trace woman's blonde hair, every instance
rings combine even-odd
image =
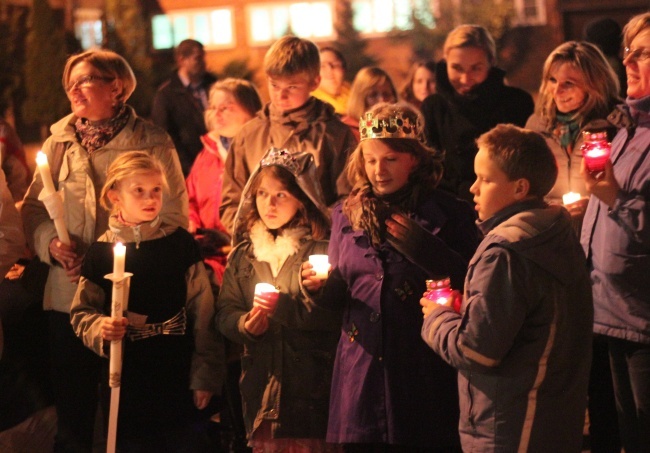
[[[120,182],[129,177],[142,174],[158,174],[162,177],[163,187],[166,191],[168,187],[163,167],[158,159],[147,152],[143,151],[131,151],[120,154],[110,165],[107,172],[107,178],[100,195],[100,203],[103,208],[112,213],[115,207],[112,204],[108,196],[109,191],[113,189],[118,189]]]
[[[623,29],[623,43],[625,47],[629,47],[636,36],[646,29],[650,27],[650,12],[646,12],[635,16],[630,19]]]
[[[355,187],[369,182],[365,167],[365,161],[363,153],[364,147],[373,140],[380,140],[394,152],[411,154],[419,161],[409,177],[409,181],[426,186],[436,187],[442,176],[442,156],[433,149],[425,145],[425,140],[421,131],[417,138],[371,138],[362,141],[350,155],[345,171],[349,182]],[[410,119],[411,123],[421,125],[418,129],[422,131],[424,122],[420,113],[410,104],[402,102],[392,104],[383,102],[375,105],[369,110],[374,119],[385,120],[399,116]]]
[[[204,115],[204,120],[208,131],[215,130],[216,111],[212,108],[214,95],[219,92],[225,92],[231,95],[237,104],[242,108],[252,117],[262,108],[262,103],[258,92],[254,84],[244,79],[234,78],[228,78],[215,82],[211,87],[209,93],[209,100],[210,107],[205,110]]]
[[[133,71],[128,63],[123,57],[112,51],[101,49],[92,49],[69,57],[64,68],[62,79],[63,86],[66,91],[69,83],[72,70],[76,65],[82,62],[86,62],[98,70],[102,76],[111,79],[119,79],[122,83],[122,90],[117,96],[116,100],[121,103],[125,103],[135,89],[137,82]]]
[[[359,70],[355,77],[351,87],[347,110],[349,116],[356,120],[362,116],[368,108],[366,104],[366,98],[369,92],[376,86],[381,84],[388,83],[395,99],[397,99],[397,92],[389,75],[383,69],[374,67],[365,67]]]
[[[553,73],[563,64],[568,64],[583,75],[584,84],[581,88],[586,92],[584,103],[575,113],[575,117],[581,126],[593,118],[605,118],[616,103],[621,102],[618,95],[620,87],[617,77],[613,70],[602,53],[595,45],[585,42],[570,41],[562,44],[552,51],[545,61],[542,74],[542,80],[537,101],[537,112],[541,117],[546,118],[551,126],[556,122],[557,110],[553,94],[549,88],[549,83]]]
[[[443,55],[447,58],[449,51],[456,48],[460,48],[473,47],[478,48],[484,51],[488,59],[490,66],[496,66],[496,46],[494,40],[488,31],[480,25],[465,24],[457,27],[448,34],[443,47]]]

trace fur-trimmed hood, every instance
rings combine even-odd
[[[257,221],[253,226],[249,234],[250,241],[253,245],[253,252],[255,257],[258,261],[267,262],[269,265],[274,278],[277,277],[279,272],[287,258],[297,253],[308,234],[308,228],[288,228],[284,229],[274,238],[270,231],[266,227],[262,221]]]

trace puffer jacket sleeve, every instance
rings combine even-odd
[[[250,274],[241,279],[237,276],[243,274],[243,266],[247,265],[245,242],[241,244],[235,248],[229,257],[225,271],[217,303],[217,326],[221,333],[231,341],[241,344],[247,344],[257,342],[259,338],[250,334],[245,330],[244,325],[245,320],[248,313],[252,308],[252,300],[247,301],[243,288],[241,285],[243,281],[248,281],[251,276]]]
[[[105,300],[106,296],[102,288],[85,277],[81,276],[71,307],[71,321],[72,327],[76,335],[83,341],[84,345],[102,357],[107,357],[107,350],[109,343],[104,341],[101,334],[101,326],[104,318],[110,317],[104,311]]]
[[[195,345],[192,359],[190,379],[190,389],[195,390],[207,390],[220,395],[225,377],[225,353],[223,340],[215,327],[215,309],[214,298],[208,275],[202,262],[197,262],[186,271],[187,291],[187,301],[186,306],[193,330]]]
[[[15,208],[13,199],[7,187],[4,173],[0,168],[0,282],[13,265],[22,255],[24,251],[24,237],[20,215]]]
[[[465,310],[462,316],[447,307],[436,308],[424,321],[421,333],[425,342],[448,363],[458,369],[475,370],[484,372],[499,365],[501,361],[512,347],[526,317],[527,309],[523,300],[517,294],[524,294],[523,289],[518,282],[522,282],[521,276],[512,278],[522,266],[513,261],[513,254],[503,247],[496,246],[485,250],[471,269],[468,278],[471,288],[465,291]]]
[[[159,159],[163,166],[168,186],[168,198],[166,198],[161,211],[160,216],[164,223],[174,226],[179,226],[187,229],[188,225],[189,205],[185,181],[178,156],[172,140],[168,135],[165,145],[155,150],[154,155]]]
[[[219,209],[221,221],[229,234],[233,235],[234,221],[245,184],[250,176],[250,169],[247,168],[244,154],[246,149],[244,134],[240,133],[235,136],[227,156],[224,169],[222,191],[222,197]]]
[[[52,265],[50,258],[49,247],[51,240],[58,236],[53,222],[50,218],[45,206],[38,198],[43,188],[43,184],[39,170],[35,171],[32,182],[25,196],[21,210],[21,214],[24,226],[27,243],[32,250],[36,253],[42,262]],[[49,162],[53,162],[53,154],[57,145],[51,136],[43,144],[42,150],[48,158]]]

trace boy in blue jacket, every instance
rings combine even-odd
[[[500,125],[479,137],[474,167],[477,177],[471,189],[479,216],[479,226],[485,237],[471,261],[466,279],[461,314],[451,308],[452,297],[445,306],[421,298],[425,318],[421,336],[433,350],[459,371],[460,422],[459,429],[463,451],[525,452],[575,452],[581,449],[591,351],[593,312],[590,284],[586,270],[585,257],[572,230],[569,214],[562,206],[548,206],[543,200],[557,178],[557,166],[552,153],[540,135],[511,125]]]

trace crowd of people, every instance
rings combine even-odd
[[[546,59],[535,103],[528,92],[508,85],[490,33],[480,25],[460,25],[446,36],[441,61],[416,61],[400,91],[382,67],[364,67],[346,83],[347,62],[339,50],[289,35],[278,40],[267,51],[263,64],[270,101],[264,105],[254,84],[242,79],[217,80],[207,72],[202,43],[186,39],[175,48],[176,70],[154,96],[151,121],[140,117],[127,103],[137,83],[128,62],[114,51],[94,49],[69,57],[62,76],[72,113],[52,125],[42,149],[50,165],[30,178],[20,141],[8,125],[0,122],[0,279],[19,258],[31,253],[47,266],[41,300],[45,311],[52,397],[57,416],[54,452],[92,452],[98,406],[108,415],[110,344],[121,341],[123,362],[116,440],[119,453],[218,451],[201,436],[216,422],[228,423],[233,434],[228,450],[261,452],[579,452],[583,447],[583,428],[588,413],[591,452],[650,452],[650,289],[646,275],[650,265],[650,12],[633,17],[622,30],[626,90],[622,93],[611,50],[586,41],[562,42]],[[125,270],[130,276],[125,316],[112,316],[114,244],[125,244]],[[599,132],[610,154],[600,169],[588,165],[584,142]],[[601,22],[589,24],[585,36],[598,39]],[[328,256],[325,272],[311,260],[316,255]]]

